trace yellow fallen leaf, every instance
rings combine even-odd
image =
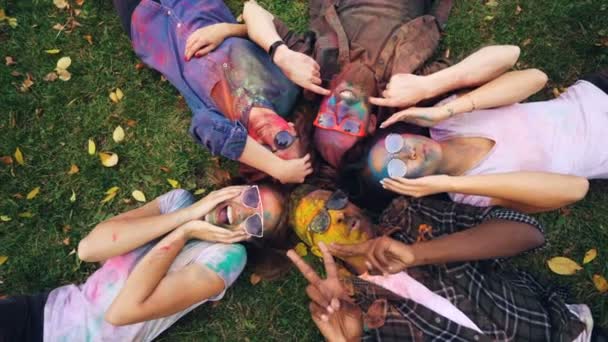
[[[120,88],[116,88],[116,89],[115,93],[118,100],[119,101],[121,101],[124,96],[124,94]]]
[[[27,92],[34,84],[33,79],[30,73],[27,73],[26,77],[23,81],[19,89],[22,92]]]
[[[89,139],[88,142],[88,154],[90,155],[94,155],[96,151],[96,147],[95,142],[91,139]]]
[[[9,222],[13,219],[12,218],[6,215],[1,215],[0,217],[0,221],[5,222]]]
[[[0,255],[0,265],[2,265],[8,260],[8,256]]]
[[[67,7],[68,5],[67,1],[65,0],[53,0],[54,5],[58,8],[61,9],[63,9]]]
[[[10,27],[14,29],[15,28],[16,28],[18,24],[17,22],[17,18],[12,17],[8,17],[8,23]]]
[[[5,13],[4,9],[0,8],[0,21],[2,21],[6,19],[7,17]]]
[[[36,187],[27,194],[26,199],[31,200],[35,198],[39,193],[40,189],[40,187]]]
[[[54,48],[56,49],[49,49],[44,51],[48,54],[54,55],[55,54],[61,53],[59,52],[62,50]]]
[[[255,273],[252,273],[250,277],[250,283],[255,286],[256,285],[262,280],[261,276]]]
[[[119,143],[123,141],[125,136],[125,133],[122,127],[121,126],[117,126],[114,131],[113,134],[113,140],[117,143]]]
[[[112,193],[111,193],[105,196],[104,199],[103,198],[101,202],[102,204],[110,201],[118,194],[115,192],[114,192]]]
[[[143,192],[139,190],[134,190],[132,193],[132,197],[136,200],[140,202],[146,202],[146,198]]]
[[[596,288],[600,293],[604,293],[608,291],[608,282],[603,276],[598,274],[594,274],[592,278],[594,284]]]
[[[79,167],[76,165],[75,164],[71,164],[70,169],[67,173],[69,174],[67,175],[72,175],[78,173],[79,171]]]
[[[67,70],[71,64],[71,58],[69,57],[61,57],[57,62],[56,68],[59,69]]]
[[[68,71],[64,69],[56,69],[57,74],[59,79],[63,81],[69,81],[71,78],[71,73]]]
[[[99,155],[102,165],[106,167],[112,167],[116,165],[117,165],[119,159],[117,154],[110,152],[100,152]]]
[[[200,195],[205,193],[206,191],[206,189],[204,188],[200,188],[202,189],[197,189],[194,193],[194,195]]]
[[[174,179],[167,178],[167,182],[174,188],[179,188],[180,186],[180,185],[179,181],[178,181]]]
[[[548,266],[554,273],[562,275],[572,275],[583,268],[580,265],[574,261],[566,257],[554,257],[547,261]]]
[[[109,97],[110,98],[112,102],[116,103],[120,102],[119,101],[115,92],[110,92]]]
[[[70,198],[70,202],[73,203],[76,201],[76,194],[72,189],[72,193]]]
[[[32,218],[33,216],[34,215],[30,212],[21,212],[23,213],[19,213],[18,216],[22,218]]]
[[[583,260],[583,264],[586,264],[594,260],[597,256],[597,249],[593,248],[586,252]]]
[[[83,36],[86,41],[91,45],[93,44],[93,37],[90,35],[85,35]]]
[[[308,250],[307,246],[303,243],[301,243],[301,242],[297,244],[294,249],[297,254],[302,257],[306,256],[308,254]]]
[[[110,194],[117,193],[120,188],[116,186],[114,186],[110,188],[104,193],[106,194]]]
[[[15,151],[14,156],[16,161],[19,165],[23,165],[25,164],[23,155],[18,146]]]
[[[49,73],[43,77],[43,80],[47,82],[54,82],[58,77],[57,73],[53,72],[51,72]]]

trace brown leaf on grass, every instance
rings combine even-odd
[[[75,164],[71,164],[69,171],[67,173],[68,175],[72,175],[78,173],[79,171],[79,167]]]
[[[22,199],[25,197],[20,193],[16,193],[12,195],[14,196],[13,197],[17,199]]]
[[[556,98],[560,96],[560,92],[558,88],[553,88],[552,91],[553,96]]]
[[[563,207],[559,209],[559,213],[563,216],[567,216],[566,217],[570,215],[571,213],[571,208],[567,207]]]
[[[25,164],[24,157],[19,147],[17,147],[14,153],[15,160],[19,165],[23,165]]]
[[[58,8],[60,9],[64,9],[70,6],[66,0],[53,0],[54,5]]]
[[[64,30],[65,27],[66,26],[59,23],[55,24],[52,28],[55,30],[61,31]]]
[[[93,37],[90,35],[85,35],[83,36],[86,41],[91,45],[93,45]]]
[[[17,64],[12,56],[6,56],[5,59],[5,65],[7,66],[11,66]]]
[[[144,68],[145,68],[145,64],[141,62],[139,62],[135,65],[135,69],[138,70],[140,70]]]
[[[522,7],[521,9],[520,5],[517,5],[515,11],[515,15],[519,15],[522,11]]]
[[[73,9],[73,12],[74,16],[79,16],[81,14],[82,10],[80,9]]]
[[[572,275],[582,269],[580,265],[574,261],[566,257],[557,256],[559,257],[554,257],[548,260],[547,263],[548,266],[554,273],[562,275]]]
[[[22,76],[22,73],[21,73],[17,71],[14,70],[10,72],[11,76],[15,77],[19,77]]]
[[[137,121],[132,119],[128,119],[126,122],[126,125],[130,127],[135,127],[137,125]]]
[[[160,169],[162,171],[166,173],[170,173],[171,171],[171,169],[165,166],[161,166]]]
[[[43,77],[43,80],[47,82],[52,82],[56,80],[57,80],[58,76],[55,72],[51,72],[49,73]]]
[[[522,47],[523,45],[524,47],[529,45],[532,41],[532,39],[530,38],[525,39],[522,43]]]
[[[0,160],[3,164],[7,165],[9,165],[13,164],[13,158],[10,156],[2,156],[1,158],[0,156]]]
[[[252,273],[250,277],[250,283],[255,286],[256,285],[262,280],[261,276],[255,273]]]
[[[57,69],[57,73],[60,80],[65,81],[69,81],[71,78],[71,73],[68,71],[64,69]]]
[[[62,240],[63,245],[68,246],[70,245],[70,237],[66,237],[66,238]]]
[[[117,154],[110,152],[100,152],[99,155],[102,165],[106,167],[113,167],[118,164],[119,159]]]
[[[2,255],[0,255],[0,265],[2,265],[8,260],[8,256]]]
[[[84,3],[85,0],[75,0],[75,2],[77,5],[82,7]]]
[[[33,87],[34,82],[33,82],[34,80],[31,74],[27,72],[26,77],[23,81],[22,84],[19,89],[22,92],[28,92],[32,85]]]
[[[63,233],[65,234],[69,233],[72,229],[73,228],[69,225],[64,225],[62,229]]]
[[[586,252],[583,260],[583,264],[585,264],[589,263],[594,260],[597,256],[597,249],[593,248]]]
[[[604,293],[608,292],[608,282],[603,276],[598,274],[594,274],[592,278],[594,284],[596,288],[600,293]]]

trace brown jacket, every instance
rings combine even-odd
[[[316,59],[321,68],[321,78],[325,81],[329,81],[348,63],[361,62],[370,68],[375,74],[377,91],[384,89],[393,74],[400,73],[426,73],[421,70],[437,48],[440,37],[440,30],[447,20],[452,4],[452,0],[309,0],[310,22],[311,31],[304,34],[297,34],[278,19],[274,19],[277,31],[289,48],[309,55]],[[436,70],[442,67],[432,67]]]

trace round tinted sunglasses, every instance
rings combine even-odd
[[[402,136],[398,134],[392,133],[387,135],[384,142],[385,148],[388,153],[392,155],[399,153],[405,147],[405,142]],[[405,162],[393,156],[392,156],[387,165],[387,170],[389,177],[404,177],[407,173],[407,166]]]
[[[279,150],[284,150],[290,147],[295,141],[298,137],[292,134],[285,130],[282,130],[275,135],[274,140],[274,145],[277,147],[274,150],[271,146],[267,145],[263,145],[264,147],[268,149],[272,152],[274,153],[278,151]]]
[[[250,216],[245,219],[242,224],[246,233],[252,236],[259,237],[263,237],[263,211],[261,197],[259,189],[257,185],[255,185],[250,187],[242,192],[240,200],[242,204],[246,207],[257,210],[257,213]]]
[[[348,118],[343,120],[338,124],[337,124],[335,115],[328,113],[321,113],[317,115],[317,116],[313,124],[317,127],[325,129],[332,130],[344,133],[350,135],[354,136],[361,137],[365,136],[365,132],[362,122],[352,118]]]
[[[331,194],[329,198],[326,202],[323,209],[315,216],[309,224],[307,228],[307,234],[309,235],[309,239],[312,243],[312,238],[311,233],[323,233],[327,231],[331,223],[331,218],[327,210],[340,210],[345,208],[348,204],[348,198],[346,194],[341,190],[337,190]]]

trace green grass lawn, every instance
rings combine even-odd
[[[66,23],[69,13],[56,9],[51,0],[0,0],[0,7],[18,22],[14,29],[5,22],[0,23],[0,57],[12,56],[17,65],[0,65],[0,156],[12,156],[18,146],[23,153],[26,165],[6,165],[0,162],[0,215],[11,218],[10,222],[0,222],[0,255],[9,257],[0,267],[0,295],[34,292],[84,280],[96,267],[79,261],[73,251],[80,239],[99,221],[136,206],[130,195],[137,188],[150,199],[172,189],[166,178],[178,180],[185,189],[211,189],[207,171],[214,162],[187,134],[190,112],[174,88],[154,71],[136,68],[137,60],[111,6],[111,1],[85,1],[77,21],[82,25],[71,32],[54,30],[53,25]],[[531,1],[497,0],[497,6],[487,6],[485,1],[457,1],[442,44],[442,51],[449,49],[452,58],[458,59],[487,44],[502,43],[522,45],[521,67],[538,67],[550,75],[549,85],[535,98],[546,99],[553,97],[553,88],[568,86],[581,75],[608,66],[608,3],[604,0],[539,0]],[[247,270],[222,301],[196,310],[162,336],[163,340],[320,340],[308,313],[303,280],[293,272],[282,280],[251,285]],[[541,215],[550,245],[540,253],[516,259],[515,264],[528,267],[547,283],[567,286],[576,300],[590,305],[597,323],[608,327],[608,294],[600,295],[592,285],[591,276],[596,273],[608,276],[608,183],[593,182],[591,191],[585,200],[564,211]],[[564,255],[580,261],[587,249],[597,247],[600,256],[576,275],[568,277],[552,274],[544,264],[550,256]],[[295,28],[304,29],[307,23],[305,1],[267,0],[260,2]],[[57,60],[64,55],[71,58],[71,81],[46,82],[42,78],[55,68]],[[99,151],[112,151],[120,156],[119,164],[113,168],[101,167],[98,157],[87,154],[87,139],[93,139]],[[119,125],[126,129],[126,139],[119,145],[112,140],[112,131]],[[114,186],[121,188],[112,201],[101,205],[105,190]],[[107,95],[119,86],[126,96],[120,103],[113,103]],[[27,92],[19,91],[27,73],[31,73],[34,83]],[[41,187],[38,196],[30,200],[24,197],[35,187]],[[240,13],[242,1],[228,1],[236,14]],[[72,163],[79,167],[79,173],[68,175]],[[61,49],[59,54],[46,53],[47,49]],[[92,45],[84,38],[91,35]]]

